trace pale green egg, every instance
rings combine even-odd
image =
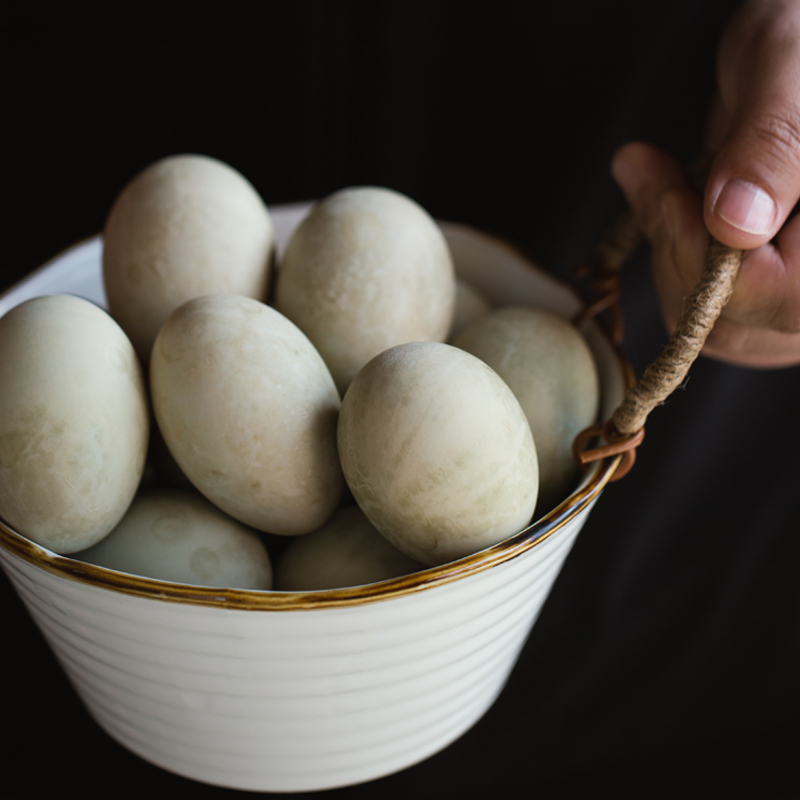
[[[68,554],[95,544],[117,524],[130,503],[141,479],[147,450],[149,423],[146,393],[141,368],[131,343],[117,323],[104,311],[87,300],[67,295],[40,296],[17,306],[0,319],[0,517],[23,535],[57,553]]]
[[[321,526],[338,506],[344,484],[337,455],[336,428],[340,398],[329,371],[319,354],[299,329],[276,310],[250,298],[231,295],[211,295],[186,302],[169,317],[156,338],[150,365],[152,403],[161,434],[180,469],[198,490],[230,516],[256,529],[283,535],[305,534]]]
[[[293,234],[277,275],[275,306],[304,331],[325,359],[342,395],[360,368],[375,355],[396,344],[415,341],[444,341],[451,325],[455,292],[455,275],[449,248],[437,224],[418,203],[397,192],[380,187],[356,187],[339,191],[315,205]]]
[[[292,539],[277,565],[275,588],[288,591],[311,591],[363,585],[391,579],[419,570],[421,566],[389,543],[374,527],[356,505],[338,510],[329,522],[315,532]]]
[[[568,320],[548,311],[517,307],[509,307],[493,311],[468,327],[452,343],[475,355],[495,370],[515,394],[527,416],[537,447],[540,475],[540,509],[548,510],[564,499],[574,487],[578,472],[571,445],[579,432],[596,421],[599,406],[600,388],[597,368],[587,341]]]
[[[472,284],[461,278],[457,278],[454,312],[448,339],[451,343],[464,329],[491,311],[492,305],[483,293]]]
[[[168,489],[143,491],[134,500],[118,526],[97,545],[75,556],[80,560],[117,571],[160,580],[195,585],[264,590],[272,587],[272,567],[266,548],[256,532],[229,517],[197,493]]]
[[[423,564],[434,565],[465,556],[503,540],[525,528],[531,520],[538,493],[538,471],[536,450],[527,419],[514,395],[497,374],[478,358],[447,344],[423,342],[395,346],[373,359],[359,372],[344,397],[339,422],[339,452],[346,479],[356,501],[375,527],[396,547]]]
[[[253,186],[237,171],[219,160],[199,155],[181,155],[160,159],[127,183],[112,207],[104,229],[103,275],[110,311],[130,337],[143,363],[147,364],[156,333],[171,312],[186,301],[206,294],[233,293],[264,300],[268,290],[275,240],[273,226],[267,208]]]

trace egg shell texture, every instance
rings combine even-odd
[[[572,443],[579,432],[595,422],[598,413],[600,390],[598,371],[588,344],[579,331],[567,320],[549,311],[528,308],[508,307],[491,312],[467,328],[454,340],[454,344],[478,357],[494,369],[513,391],[526,414],[536,442],[540,473],[540,507],[551,508],[567,496],[577,475],[577,467],[572,451]]]
[[[358,187],[341,190],[315,205],[291,238],[276,280],[276,307],[293,321],[307,334],[327,363],[342,394],[360,368],[375,355],[396,344],[415,341],[444,341],[450,328],[455,296],[455,273],[447,244],[436,222],[416,203],[400,193],[377,187]]]
[[[349,487],[365,515],[391,543],[419,562],[430,566],[468,555],[517,533],[529,523],[537,501],[538,471],[535,446],[527,419],[512,392],[491,369],[474,356],[442,343],[412,343],[391,348],[370,361],[352,383],[344,399],[338,428],[340,457]]]
[[[87,300],[67,295],[51,295],[35,298],[12,309],[0,321],[0,514],[10,526],[34,541],[62,555],[79,551],[97,542],[117,524],[133,498],[143,472],[149,431],[147,400],[141,368],[129,339],[109,315]]]
[[[264,300],[266,296],[274,248],[274,233],[268,210],[252,185],[233,168],[215,159],[196,155],[166,157],[147,168],[125,187],[113,205],[104,230],[103,275],[110,311],[128,334],[143,362],[147,363],[156,334],[169,314],[187,300],[213,293],[233,293]]]
[[[336,450],[336,423],[341,400],[325,363],[301,331],[278,312],[253,299],[230,295],[213,295],[188,302],[171,314],[156,339],[150,367],[152,399],[157,422],[169,450],[190,481],[213,503],[238,520],[257,529],[283,535],[307,533],[321,526],[333,514],[341,496],[343,481]]]
[[[116,528],[98,544],[77,556],[80,560],[115,570],[160,580],[195,585],[248,589],[267,590],[272,587],[272,567],[266,548],[256,532],[234,520],[197,493],[170,489],[158,489],[139,493]]]

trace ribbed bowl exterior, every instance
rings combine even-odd
[[[41,548],[0,522],[0,563],[93,717],[115,739],[144,758],[175,773],[212,784],[257,791],[310,791],[358,783],[403,769],[446,747],[479,719],[498,695],[579,531],[621,458],[611,457],[595,463],[569,498],[514,537],[475,555],[381,584],[306,594],[217,589],[159,582],[95,567]],[[508,245],[463,226],[442,223],[459,274],[482,290],[492,303],[541,306],[570,317],[581,308],[576,296]],[[102,243],[97,237],[71,249],[0,298],[0,315],[27,298],[51,292],[72,292],[106,305],[100,270]],[[583,328],[601,373],[603,420],[616,408],[632,375],[623,357],[596,325]],[[308,209],[308,203],[271,209],[280,248]]]
[[[173,772],[213,784],[260,791],[306,791],[356,783],[398,771],[442,749],[475,723],[498,696],[589,508],[529,550],[489,569],[416,593],[348,607],[265,611],[196,606],[115,592],[44,570],[0,548],[3,567],[91,714],[108,733],[138,755]]]

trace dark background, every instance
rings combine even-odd
[[[260,2],[232,7],[164,6],[153,13],[110,5],[90,13],[68,6],[57,12],[6,10],[6,39],[15,46],[5,73],[6,250],[0,263],[0,288],[4,289],[73,242],[100,231],[115,195],[135,173],[159,157],[182,152],[206,153],[228,162],[251,180],[268,204],[315,198],[352,184],[381,184],[407,193],[438,217],[465,222],[506,237],[564,278],[583,259],[624,206],[608,172],[615,147],[634,137],[656,142],[686,163],[701,151],[705,112],[713,87],[714,48],[735,1],[565,2],[534,2]],[[624,480],[609,487],[582,532],[500,700],[474,728],[444,752],[394,777],[328,793],[328,797],[438,797],[448,790],[465,797],[494,793],[501,797],[797,797],[800,793],[798,750],[800,647],[800,513],[797,509],[799,368],[759,373],[700,359],[685,389],[652,415],[636,467]],[[10,738],[0,750],[0,798],[41,798],[74,785],[88,799],[125,787],[132,793],[207,798],[245,796],[171,775],[136,758],[107,737],[84,711],[4,577],[0,586],[3,626],[0,715]],[[626,351],[639,373],[666,340],[648,275],[646,246],[625,270]]]

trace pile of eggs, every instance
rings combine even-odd
[[[537,508],[551,508],[568,494],[576,478],[571,442],[597,415],[600,382],[591,352],[578,330],[554,313],[514,307],[492,309],[474,288],[457,279],[448,246],[437,224],[416,202],[388,188],[346,188],[315,204],[295,231],[279,264],[269,212],[254,188],[233,168],[205,156],[176,156],[154,163],[124,188],[110,212],[104,233],[103,277],[110,313],[77,296],[53,295],[30,299],[0,318],[0,518],[44,548],[98,565],[159,580],[232,588],[308,591],[377,582],[475,553],[526,528]],[[274,569],[262,533],[289,538]],[[180,489],[157,478],[179,475]]]

